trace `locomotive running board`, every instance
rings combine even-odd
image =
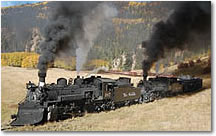
[[[37,105],[37,104],[30,102],[26,102],[28,103],[23,103],[19,105],[18,112],[16,116],[16,119],[11,122],[10,125],[13,126],[17,126],[30,125],[34,125],[39,123],[43,120],[44,114],[44,108],[40,106]]]

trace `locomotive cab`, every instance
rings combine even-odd
[[[104,87],[105,85],[103,92],[104,92],[103,95],[104,99],[111,99],[114,89],[114,85],[111,83],[104,83]]]
[[[115,85],[115,80],[110,79],[106,78],[96,78],[95,83],[96,85],[97,83],[98,89],[98,96],[99,94],[98,100],[108,99],[112,99],[111,98]]]

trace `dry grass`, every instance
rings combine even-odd
[[[211,86],[211,79],[207,77],[204,81],[204,85],[207,89],[201,91],[193,94],[184,95],[176,97],[159,100],[152,103],[137,105],[133,105],[129,107],[125,107],[118,109],[114,111],[97,113],[87,114],[83,117],[79,117],[65,120],[58,122],[47,123],[43,125],[35,126],[27,126],[10,129],[7,131],[211,131],[211,88],[208,88]],[[31,80],[36,84],[38,79],[37,74],[37,70],[33,69],[29,69],[8,67],[2,67],[2,78],[1,82],[2,86],[2,125],[8,124],[10,120],[10,115],[16,113],[17,109],[17,104],[21,99],[25,97],[25,83]],[[67,78],[76,76],[76,72],[63,70],[59,69],[49,69],[46,80],[50,83],[52,82],[56,82],[56,79],[60,77],[65,77]],[[107,74],[103,74],[103,77],[118,78],[120,75]],[[142,77],[132,77],[132,82],[136,84]],[[87,72],[82,72],[81,75],[87,74]]]

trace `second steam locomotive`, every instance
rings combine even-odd
[[[136,88],[132,84],[130,78],[122,77],[116,80],[108,78],[103,78],[99,76],[92,76],[88,78],[80,78],[79,76],[72,81],[70,78],[68,83],[65,78],[61,78],[57,79],[57,83],[45,84],[46,73],[38,73],[39,79],[39,85],[37,86],[33,83],[30,82],[26,84],[27,92],[26,98],[17,105],[19,105],[17,114],[12,116],[13,121],[11,123],[12,126],[33,125],[41,123],[47,121],[53,121],[67,118],[73,116],[79,116],[86,112],[98,112],[106,110],[113,110],[119,107],[136,103],[140,103],[153,101],[164,97],[175,95],[180,93],[193,91],[198,90],[202,88],[202,79],[198,78],[186,77],[176,78],[178,77],[163,77],[149,78],[149,80],[144,79],[140,81]]]

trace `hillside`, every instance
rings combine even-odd
[[[95,113],[90,114],[88,113],[83,117],[79,117],[65,120],[58,122],[52,122],[46,123],[42,125],[36,126],[30,126],[18,127],[12,128],[8,125],[10,121],[10,115],[11,115],[17,112],[17,103],[25,97],[26,92],[25,88],[25,84],[30,80],[35,83],[38,83],[37,70],[33,69],[18,68],[10,67],[2,67],[2,110],[2,129],[6,131],[211,131],[211,78],[210,73],[202,75],[196,75],[203,78],[203,83],[204,89],[194,93],[189,93],[184,95],[180,95],[176,97],[165,98],[160,100],[155,101],[151,103],[137,105],[133,105],[129,107],[123,107],[114,111]],[[70,78],[70,77],[74,78],[76,75],[76,71],[70,71],[59,69],[48,69],[48,75],[46,80],[48,83],[55,82],[57,78],[61,77]],[[112,74],[98,74],[102,76],[115,79],[124,75]],[[132,77],[132,82],[136,87],[136,85],[142,77]],[[85,76],[88,72],[88,71],[84,71],[79,74]]]
[[[117,17],[113,19],[113,28],[108,32],[102,32],[102,34],[95,43],[95,45],[106,46],[105,44],[113,44],[113,42],[117,42],[118,46],[123,46],[125,43],[124,47],[134,46],[135,45],[142,42],[142,40],[145,40],[150,31],[153,24],[158,21],[162,19],[166,18],[170,10],[168,7],[164,7],[165,3],[156,2],[152,2],[141,5],[132,4],[129,2],[112,2],[119,12]],[[3,36],[1,37],[5,40],[2,48],[2,52],[25,51],[28,45],[28,42],[31,41],[31,36],[33,28],[39,29],[41,35],[42,31],[46,24],[46,22],[50,16],[50,12],[54,11],[56,7],[53,2],[44,2],[42,3],[30,4],[12,7],[2,8],[2,32]],[[132,39],[131,36],[134,36],[133,41],[130,40],[124,41],[128,38]],[[125,37],[120,36],[124,33]],[[133,42],[128,44],[127,41]],[[137,32],[134,30],[140,30]]]
[[[142,67],[141,63],[143,59],[143,51],[141,48],[140,43],[148,39],[153,27],[155,23],[162,20],[166,20],[169,15],[173,12],[173,8],[179,3],[177,2],[110,2],[115,6],[118,11],[118,16],[112,19],[112,24],[111,28],[107,31],[101,31],[95,42],[88,55],[88,61],[92,60],[99,59],[109,62],[109,68],[117,70],[128,70],[141,69]],[[2,8],[2,16],[1,14],[2,22],[1,52],[5,52],[34,52],[41,53],[38,47],[43,39],[43,30],[46,25],[51,12],[54,10],[56,5],[52,2],[41,2],[43,3],[29,4],[18,6]],[[203,48],[199,48],[195,50],[189,51],[184,51],[174,50],[171,52],[168,51],[164,59],[157,62],[168,66],[172,63],[178,63],[185,60],[188,56],[189,57],[202,54],[208,52],[210,49],[210,44],[206,43],[203,43]]]
[[[180,96],[176,98],[168,98],[161,100],[156,101],[152,103],[139,105],[135,105],[128,107],[123,107],[123,108],[108,112],[104,112],[97,114],[88,114],[83,117],[74,118],[59,122],[47,123],[45,125],[37,126],[29,126],[17,128],[12,129],[11,131],[74,131],[211,131],[211,100],[207,98],[211,98],[211,89],[207,89],[196,94]]]
[[[109,62],[112,69],[124,70],[139,69],[142,67],[141,64],[143,55],[142,54],[142,49],[140,49],[140,43],[143,41],[148,39],[152,31],[153,25],[159,21],[166,20],[169,15],[173,12],[173,9],[178,2],[111,2],[117,8],[118,12],[118,16],[112,19],[112,25],[110,29],[106,31],[101,31],[95,42],[88,55],[89,60],[97,59],[101,59]],[[44,3],[30,4],[26,5],[2,8],[2,27],[1,25],[2,33],[2,41],[1,52],[19,52],[23,51],[30,52],[35,52],[40,53],[38,47],[43,38],[43,30],[46,25],[51,12],[55,9],[55,4],[52,2],[42,2]],[[176,51],[168,52],[168,57],[163,63],[175,61],[179,56],[176,57]],[[192,52],[180,52],[180,56],[194,55]],[[206,44],[200,53],[207,52],[210,46]]]

